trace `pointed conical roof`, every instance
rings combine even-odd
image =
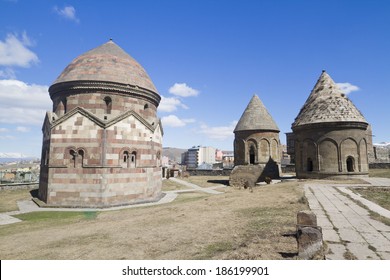
[[[272,117],[269,113],[260,99],[257,95],[254,95],[243,113],[240,119],[235,128],[234,132],[240,131],[255,130],[263,130],[280,131],[278,127]]]
[[[323,71],[312,91],[292,125],[293,128],[299,126],[317,123],[338,122],[360,122],[367,123],[364,117],[361,113],[348,98],[339,88],[329,75],[324,71]]]
[[[133,58],[111,40],[106,43],[83,54],[74,59],[63,71],[53,84],[57,84],[65,82],[78,81],[90,81],[111,82],[136,86],[158,93],[150,78],[142,66]]]

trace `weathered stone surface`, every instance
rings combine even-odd
[[[267,177],[273,179],[278,178],[281,172],[280,166],[281,158],[281,150],[279,136],[279,129],[269,113],[257,95],[254,95],[248,105],[241,117],[234,131],[235,135],[234,146],[234,161],[235,167],[232,172],[230,178],[230,186],[245,187],[254,186],[258,181],[262,181]]]
[[[161,197],[162,177],[161,179],[162,129],[161,123],[157,115],[157,107],[161,98],[144,70],[138,63],[111,41],[74,59],[49,89],[50,95],[53,101],[53,112],[48,112],[43,125],[42,159],[39,192],[39,198],[49,205],[73,207],[107,207],[155,200]]]
[[[297,215],[297,224],[300,226],[312,226],[316,227],[317,225],[317,219],[316,215],[313,212],[306,210],[302,211],[299,211]]]
[[[303,259],[307,259],[305,260],[316,258],[322,258],[323,254],[323,243],[321,230],[319,228],[311,227],[300,227],[297,232],[298,250],[298,258]]]
[[[320,178],[329,177],[348,178],[352,176],[368,176],[368,152],[372,143],[372,137],[368,123],[363,116],[346,95],[342,93],[336,84],[325,71],[321,75],[310,95],[292,125],[293,135],[290,139],[294,139],[294,147],[296,174],[298,178]]]

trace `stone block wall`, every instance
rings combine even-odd
[[[69,207],[104,207],[156,200],[161,196],[161,173],[162,133],[158,123],[155,128],[140,116],[132,111],[125,112],[124,117],[116,122],[112,123],[97,120],[93,115],[83,110],[77,110],[71,114],[55,120],[51,124],[45,124],[44,128],[49,129],[50,133],[45,133],[46,139],[43,146],[43,154],[48,154],[47,160],[43,160],[40,181],[40,198],[49,205]]]
[[[366,131],[364,127],[355,127],[352,125],[341,125],[333,124],[333,125],[313,127],[311,129],[294,131],[295,137],[295,154],[296,160],[295,162],[297,178],[320,178],[344,175],[351,176],[355,175],[359,176],[368,174],[368,163],[367,146]]]

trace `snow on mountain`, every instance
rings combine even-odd
[[[379,143],[375,143],[372,145],[377,146],[384,146],[382,147],[390,146],[390,142],[383,142]]]

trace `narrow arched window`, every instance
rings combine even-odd
[[[346,161],[347,169],[348,172],[354,172],[354,158],[351,156],[349,156]]]
[[[84,158],[85,154],[83,150],[79,150],[78,153],[79,158],[78,161],[78,166],[83,167],[84,167]]]
[[[144,106],[144,110],[147,110],[149,107],[150,106],[146,103]]]
[[[105,114],[111,114],[112,106],[112,99],[110,97],[106,96],[104,99],[106,107],[105,108]]]
[[[70,167],[74,167],[74,168],[76,167],[77,155],[76,151],[72,149],[69,151],[70,159]]]
[[[307,161],[307,170],[308,172],[312,172],[313,170],[313,162],[311,158],[308,158]]]
[[[127,168],[125,167],[129,167],[130,156],[128,151],[124,151],[122,157],[122,167]]]
[[[250,164],[255,164],[256,159],[256,155],[255,146],[253,145],[250,146],[249,154]]]
[[[130,158],[130,163],[129,163],[131,167],[136,167],[136,155],[137,155],[135,151],[131,153]]]

